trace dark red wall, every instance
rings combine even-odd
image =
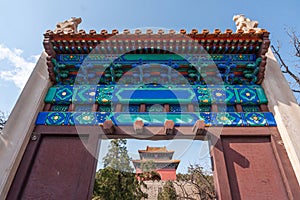
[[[270,137],[266,136],[262,137],[253,137],[225,137],[222,139],[225,159],[229,178],[229,182],[233,199],[271,199],[288,199],[288,197],[279,168],[277,164],[270,140]]]
[[[298,199],[300,196],[300,188],[287,155],[284,145],[283,145],[278,131],[276,127],[268,128],[252,128],[246,127],[237,129],[229,128],[223,130],[221,136],[215,137],[212,133],[212,141],[215,141],[212,153],[213,157],[214,177],[218,199],[232,199],[236,200],[243,199],[255,200],[268,199]]]
[[[223,127],[221,135],[216,136],[212,133],[208,133],[212,147],[212,158],[214,171],[214,177],[218,199],[226,200],[229,199],[249,199],[253,200],[258,199],[298,199],[300,196],[300,189],[292,167],[276,127]],[[35,137],[29,142],[8,195],[7,199],[11,200],[28,199],[78,199],[83,200],[91,198],[97,161],[90,153],[97,155],[99,139],[103,133],[99,132],[99,127],[95,126],[91,127],[84,127],[80,132],[85,133],[78,136],[76,127],[68,126],[64,126],[58,127],[52,126],[37,126],[33,134]],[[170,178],[174,177],[175,171],[163,172]],[[164,135],[161,139],[172,139],[172,135]],[[130,136],[122,134],[123,139]],[[115,133],[114,138],[119,137]]]
[[[165,181],[168,180],[176,180],[176,170],[174,169],[161,169],[156,171],[160,174],[161,178],[161,180]]]
[[[81,135],[81,138],[76,134],[65,133],[57,134],[41,133],[37,133],[37,140],[31,140],[28,145],[25,153],[7,198],[8,199],[23,199],[21,200],[30,199],[91,199],[92,190],[96,164],[97,162],[95,158],[90,153],[87,148],[96,152],[98,144],[98,139],[91,134]]]

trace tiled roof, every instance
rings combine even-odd
[[[44,46],[45,50],[48,55],[47,60],[49,75],[52,81],[57,82],[54,59],[59,55],[67,54],[72,55],[96,53],[102,55],[122,55],[126,53],[141,54],[145,53],[146,49],[151,49],[151,53],[162,54],[166,53],[185,54],[252,54],[261,59],[261,61],[257,75],[257,84],[260,84],[263,80],[266,61],[265,53],[267,52],[270,42],[269,37],[269,33],[265,30],[256,31],[252,28],[246,34],[242,29],[235,33],[229,29],[223,32],[216,28],[212,33],[205,29],[200,33],[194,28],[189,34],[183,29],[178,32],[171,30],[167,33],[162,30],[158,30],[156,34],[150,29],[144,33],[138,29],[132,33],[127,29],[120,33],[115,29],[110,33],[105,30],[101,30],[99,34],[95,30],[91,30],[87,34],[83,29],[76,33],[71,30],[67,33],[60,31],[55,32],[48,30],[44,35]]]
[[[167,151],[166,146],[162,147],[153,147],[147,146],[146,150],[138,150],[139,153],[148,153],[152,152],[159,153],[171,153],[175,151],[172,151],[168,150]]]
[[[154,163],[180,163],[180,160],[153,160]],[[132,160],[133,163],[141,163],[145,162],[145,160]]]
[[[87,34],[85,30],[79,30],[78,32],[74,32],[74,30],[70,30],[66,33],[62,31],[53,32],[52,30],[47,30],[45,34],[43,35],[46,37],[54,37],[58,39],[63,37],[66,38],[68,37],[73,38],[90,38],[88,37],[95,38],[99,38],[106,39],[109,37],[116,35],[125,35],[129,37],[154,35],[163,37],[164,36],[177,35],[181,34],[182,35],[187,35],[193,37],[200,37],[207,36],[205,37],[216,36],[220,37],[227,36],[235,36],[242,35],[246,37],[252,35],[259,35],[263,34],[268,33],[266,30],[262,29],[258,31],[254,30],[255,29],[250,29],[247,33],[242,30],[238,30],[235,34],[231,29],[227,29],[223,32],[219,29],[215,29],[211,34],[209,30],[203,29],[201,32],[196,29],[192,29],[189,33],[184,29],[181,29],[178,33],[174,30],[168,30],[168,32],[164,31],[163,29],[159,29],[156,33],[151,29],[149,29],[143,32],[142,30],[138,29],[137,29],[132,32],[128,29],[123,30],[122,34],[117,30],[115,29],[110,32],[104,29],[98,32],[95,30],[90,30]]]
[[[44,45],[46,52],[53,57],[57,53],[90,53],[96,46],[101,44],[105,49],[109,46],[116,48],[115,51],[109,52],[108,53],[120,53],[120,47],[126,46],[135,47],[135,49],[149,47],[160,48],[166,50],[170,50],[169,48],[177,46],[186,47],[184,51],[191,54],[188,50],[191,45],[195,45],[195,41],[205,49],[209,53],[214,53],[214,46],[219,47],[219,53],[244,53],[244,51],[248,51],[249,53],[256,52],[256,50],[269,43],[268,37],[269,33],[265,30],[256,31],[252,29],[247,34],[242,30],[236,33],[229,29],[222,33],[219,29],[215,29],[212,33],[205,29],[200,33],[194,28],[189,34],[183,28],[178,34],[175,30],[170,30],[169,33],[164,33],[163,29],[155,33],[150,29],[143,33],[138,28],[134,33],[130,33],[129,29],[125,29],[121,35],[116,29],[109,33],[105,29],[98,33],[94,30],[90,30],[88,34],[84,30],[80,30],[77,34],[72,31],[66,33],[59,31],[55,33],[49,29],[45,34]],[[234,49],[233,47],[237,47],[240,46],[241,48]],[[164,49],[164,46],[168,47]]]

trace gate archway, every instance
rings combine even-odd
[[[266,54],[269,43],[267,31],[252,33],[233,33],[229,30],[222,34],[218,29],[213,33],[209,33],[205,29],[201,34],[194,31],[183,38],[184,31],[173,38],[174,33],[164,34],[127,34],[106,33],[96,34],[93,30],[87,35],[83,30],[71,36],[62,32],[56,33],[46,31],[44,43],[46,52],[49,75],[54,84],[48,89],[43,110],[38,114],[36,125],[6,199],[27,199],[49,197],[56,199],[68,197],[72,199],[90,199],[95,171],[99,139],[124,138],[154,139],[156,140],[182,138],[203,139],[207,136],[212,144],[212,156],[216,189],[219,199],[258,199],[262,197],[288,199],[299,196],[299,186],[281,140],[273,115],[268,108],[268,100],[261,85],[263,80],[266,61]],[[136,88],[126,85],[135,79],[141,81],[146,73],[132,74],[122,87],[116,86],[113,77],[129,64],[144,62],[148,59],[160,64],[162,60],[180,68],[191,85],[177,85],[173,88],[180,93],[176,96],[172,96],[168,89],[160,84],[150,84]],[[91,80],[100,79],[97,85],[92,84],[74,87],[74,83],[79,67],[91,49],[97,48],[98,43],[105,44],[97,51],[103,51],[117,61],[116,65],[109,66],[108,70],[92,71],[96,69],[87,65]],[[204,60],[200,74],[193,69],[185,59],[175,58],[173,54],[158,51],[165,41],[166,48],[174,49],[179,48],[182,54],[189,58],[192,54],[192,59],[202,57],[204,49],[210,54],[211,59]],[[132,46],[139,49],[139,41],[144,45],[153,45],[150,49],[142,48],[138,51],[119,57],[115,57],[122,49]],[[222,80],[227,85],[202,85],[203,74],[206,78]],[[163,110],[149,115],[146,108],[155,104],[162,104]],[[166,78],[170,87],[174,80],[168,80],[172,74],[152,72],[158,80]],[[219,74],[210,70],[211,60],[216,64]],[[117,34],[115,42],[108,43],[104,40]],[[195,42],[203,48],[191,48]],[[95,56],[96,61],[109,59]],[[183,105],[177,106],[176,102],[179,98]],[[194,93],[187,93],[191,88]],[[185,37],[191,38],[185,41]],[[84,75],[80,81],[84,81]]]

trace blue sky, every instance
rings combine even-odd
[[[293,53],[290,47],[289,39],[285,31],[286,28],[292,28],[300,35],[300,23],[299,16],[300,0],[270,1],[262,1],[254,0],[250,1],[236,0],[222,1],[224,0],[212,0],[208,1],[194,0],[177,1],[165,0],[135,0],[127,1],[121,0],[117,1],[115,0],[105,1],[101,0],[93,1],[89,0],[63,1],[54,0],[50,1],[36,0],[19,1],[19,0],[1,1],[0,24],[0,85],[2,94],[0,98],[0,110],[9,113],[14,105],[35,64],[36,60],[43,50],[43,34],[46,30],[55,28],[56,23],[68,19],[73,16],[80,17],[84,20],[78,28],[87,30],[94,29],[98,31],[102,29],[110,30],[115,29],[122,30],[126,28],[153,27],[160,27],[178,30],[184,28],[189,32],[193,27],[201,30],[205,28],[213,31],[216,27],[223,31],[229,28],[235,30],[235,26],[232,20],[233,15],[238,14],[244,14],[251,19],[259,21],[259,27],[266,29],[271,33],[271,39],[273,44],[280,40],[282,48],[283,56],[287,58],[289,64]]]
[[[196,164],[200,164],[206,172],[211,172],[211,164],[210,159],[208,141],[204,142],[199,140],[187,140],[182,139],[172,140],[168,140],[154,141],[144,140],[128,139],[127,144],[128,154],[133,160],[140,159],[138,152],[138,150],[142,150],[146,149],[147,144],[149,146],[159,147],[166,146],[167,150],[174,150],[173,160],[174,159],[180,160],[180,163],[177,169],[177,172],[186,173],[189,166]],[[103,167],[102,159],[107,153],[109,148],[110,140],[102,140],[100,144],[100,150],[97,170]]]
[[[104,1],[100,0],[94,1],[87,0],[67,1],[61,1],[55,0],[51,1],[31,0],[25,1],[11,0],[2,2],[0,16],[0,86],[3,94],[0,99],[0,110],[7,112],[11,111],[33,67],[38,56],[42,51],[43,33],[48,29],[54,29],[57,22],[63,21],[73,16],[82,17],[83,21],[79,28],[87,30],[94,29],[98,31],[102,29],[111,30],[115,28],[122,30],[126,28],[151,27],[161,27],[178,30],[184,28],[189,31],[193,28],[202,29],[206,28],[212,31],[216,28],[220,28],[223,31],[228,28],[235,30],[235,28],[232,18],[234,14],[244,14],[251,19],[259,21],[259,26],[266,29],[271,32],[271,38],[274,45],[278,41],[280,41],[285,56],[288,57],[292,54],[292,50],[287,48],[290,46],[289,41],[284,29],[287,28],[294,28],[300,35],[300,26],[299,15],[300,1],[296,0],[276,1],[262,1],[254,0],[250,1],[232,0],[228,1],[214,0],[209,1],[193,0],[180,1],[160,0],[149,0],[115,1],[116,0]]]

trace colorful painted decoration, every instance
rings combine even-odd
[[[75,64],[85,62],[101,62],[106,63],[110,61],[121,62],[134,62],[142,60],[150,62],[151,61],[168,61],[173,60],[171,61],[193,62],[201,60],[202,61],[220,62],[229,60],[233,61],[242,62],[251,62],[256,60],[255,54],[179,54],[125,54],[121,55],[115,54],[58,54],[56,60],[60,63],[66,63]]]
[[[173,120],[176,126],[193,126],[197,120],[204,120],[206,126],[233,126],[231,127],[240,126],[277,126],[272,113],[266,112],[218,112],[220,113],[209,112],[191,113],[183,112],[179,113],[175,112],[161,113],[157,112],[136,112],[132,113],[126,112],[111,113],[107,112],[40,112],[38,116],[36,121],[36,125],[87,125],[91,126],[103,124],[106,119],[111,119],[116,126],[132,126],[136,120],[142,120],[145,126],[162,126],[166,120]]]
[[[59,86],[60,85],[49,88],[49,89],[44,101],[46,102],[44,103],[50,103],[61,104],[70,104],[72,101],[73,91],[73,87],[69,85]]]
[[[190,103],[204,105],[210,105],[213,103],[224,103],[228,105],[242,104],[243,105],[258,105],[267,103],[267,99],[261,86],[257,85],[249,85],[243,86],[237,85],[215,86],[211,86],[195,85],[191,86],[159,85],[142,85],[134,88],[132,85],[126,85],[106,86],[100,85],[96,86],[90,85],[70,86],[61,85],[59,86],[51,87],[46,95],[45,102],[55,105],[62,104],[68,104],[72,103],[77,104],[88,104],[97,103],[101,105],[109,105],[112,103],[135,104],[139,104],[143,103],[148,104],[159,104],[163,103],[174,104],[188,104]]]
[[[138,53],[120,53],[124,50],[130,51],[129,46],[135,47],[149,44],[141,41],[139,42],[128,38],[136,35],[126,35],[118,37],[118,42],[106,40],[106,45],[101,45],[104,39],[104,35],[75,34],[72,41],[65,35],[58,35],[47,32],[45,36],[44,46],[50,58],[47,63],[50,77],[55,85],[49,89],[44,102],[50,105],[50,112],[41,112],[37,120],[37,124],[58,125],[83,125],[100,124],[107,119],[112,119],[116,125],[123,125],[127,123],[131,123],[136,119],[140,118],[148,125],[160,124],[167,119],[173,120],[177,126],[186,125],[190,126],[198,119],[205,120],[206,125],[221,126],[267,126],[276,124],[271,113],[262,113],[259,106],[268,102],[262,87],[255,84],[260,84],[263,78],[263,73],[265,65],[264,55],[268,45],[268,33],[244,36],[237,41],[235,33],[229,36],[225,34],[199,34],[189,35],[190,39],[182,38],[177,38],[176,41],[165,38],[165,43],[160,39],[153,38],[150,42],[153,47],[144,49]],[[122,113],[114,113],[116,104],[121,104]],[[244,112],[235,112],[236,104],[240,104]],[[211,112],[212,103],[217,105],[218,113]],[[139,113],[141,104],[145,105],[144,109],[145,113]],[[192,107],[194,111],[200,114],[186,112]],[[168,112],[163,112],[167,103]],[[181,54],[169,53],[175,50]],[[170,37],[163,34],[158,37]],[[93,37],[93,39],[82,39],[86,37]],[[198,41],[192,46],[191,41]],[[91,112],[96,107],[98,112]],[[68,109],[75,111],[68,113]]]
[[[94,85],[99,84],[111,85],[120,82],[119,84],[146,83],[150,77],[153,82],[157,82],[162,81],[167,84],[176,83],[203,84],[220,82],[220,78],[226,84],[249,84],[253,85],[258,81],[257,77],[262,59],[257,58],[255,54],[166,54],[126,54],[122,55],[116,54],[61,54],[52,59],[52,62],[56,83],[68,85],[73,84],[90,84]],[[143,66],[136,71],[135,69],[137,66]],[[174,73],[176,70],[178,74]]]
[[[197,120],[204,120],[206,126],[229,126],[233,127],[250,126],[277,126],[272,113],[260,111],[268,102],[264,90],[260,85],[263,79],[266,62],[266,54],[269,44],[268,33],[246,34],[232,33],[228,34],[206,33],[187,34],[183,37],[175,33],[176,40],[170,38],[169,34],[154,35],[150,40],[147,34],[141,35],[145,40],[136,40],[137,34],[120,34],[114,42],[107,39],[116,34],[105,35],[99,34],[87,34],[81,31],[72,35],[64,34],[59,35],[50,31],[45,34],[44,46],[47,54],[47,64],[50,78],[54,85],[50,87],[44,101],[47,112],[40,112],[36,121],[36,125],[47,125],[52,126],[73,125],[99,126],[109,119],[117,126],[132,126],[136,120],[142,120],[146,126],[162,126],[166,120],[173,120],[176,126],[193,126]]]

